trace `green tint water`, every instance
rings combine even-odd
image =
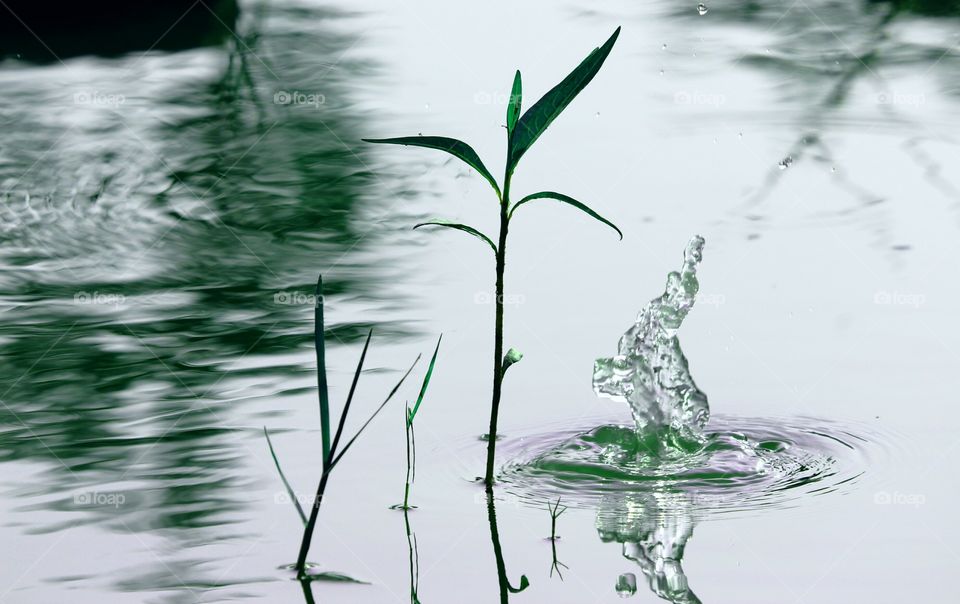
[[[0,66],[0,263],[0,509],[0,600],[13,602],[306,601],[369,603],[608,601],[695,597],[704,602],[955,601],[956,592],[944,579],[955,566],[957,484],[950,477],[955,439],[954,343],[960,339],[955,272],[960,182],[956,178],[956,14],[947,4],[712,4],[702,17],[694,5],[615,3],[587,11],[572,4],[466,8],[433,1],[413,7],[376,1],[352,3],[242,2],[232,42],[188,50]],[[545,91],[618,23],[624,26],[614,59],[528,154],[516,187],[546,183],[581,199],[624,230],[623,243],[559,207],[518,226],[511,252],[519,270],[507,280],[508,328],[525,359],[505,382],[499,484],[491,499],[473,479],[482,474],[488,412],[491,297],[487,250],[452,235],[426,238],[407,229],[438,212],[490,232],[488,184],[476,174],[437,158],[392,155],[360,142],[361,137],[406,134],[410,125],[471,140],[483,157],[497,157],[513,69],[524,69],[524,89]],[[594,397],[589,373],[641,306],[659,293],[680,248],[695,231],[711,242],[695,311],[684,325],[684,349],[714,412],[698,471],[653,464],[631,436],[627,406]],[[446,334],[428,405],[417,418],[416,512],[390,511],[406,483],[400,408],[386,409],[333,478],[310,557],[321,568],[363,581],[298,583],[282,567],[295,561],[302,525],[289,499],[313,497],[321,454],[311,323],[313,283],[319,271],[326,277],[331,402],[343,402],[364,336],[374,326],[377,338],[354,403],[364,418],[416,356]],[[262,435],[266,424],[293,493],[280,482]],[[569,510],[558,518],[554,542],[546,504],[560,497]],[[748,462],[790,461],[762,473]]]

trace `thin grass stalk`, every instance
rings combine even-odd
[[[321,423],[322,453],[323,466],[326,470],[330,456],[330,419],[328,389],[325,359],[324,322],[324,307],[322,275],[319,275],[315,290],[314,311],[315,328],[314,332],[315,348],[317,361],[318,393]]]
[[[309,552],[313,534],[321,505],[329,478],[332,471],[357,439],[391,399],[411,372],[420,358],[419,354],[414,362],[397,383],[380,406],[376,409],[345,446],[337,454],[336,447],[341,439],[346,417],[352,397],[352,391],[343,412],[331,451],[331,455],[335,455],[325,468],[317,488],[309,518],[305,527],[300,549],[295,567],[299,577],[305,575],[306,558]],[[359,375],[365,355],[366,346],[356,373]],[[367,341],[369,345],[369,336]]]
[[[409,498],[411,483],[411,465],[412,461],[411,454],[411,439],[412,423],[409,419],[409,408],[407,408],[405,418],[406,450],[406,479],[403,506],[404,511],[409,510]]]
[[[293,489],[285,475],[281,467],[280,463],[276,454],[266,426],[263,429],[268,444],[269,450],[283,484],[301,519],[303,524],[307,525],[307,518],[303,509]]]

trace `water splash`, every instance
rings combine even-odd
[[[627,402],[631,408],[638,436],[645,448],[655,453],[669,453],[671,449],[689,452],[701,448],[704,442],[703,431],[710,414],[706,395],[698,389],[691,376],[676,334],[680,326],[694,304],[699,288],[696,272],[702,257],[704,238],[695,235],[686,247],[683,265],[679,271],[669,273],[664,294],[650,302],[639,314],[635,323],[619,340],[618,355],[612,358],[598,359],[594,365],[593,387],[597,395]]]

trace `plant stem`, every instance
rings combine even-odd
[[[511,175],[508,169],[505,175],[503,192],[501,202],[499,242],[496,257],[495,333],[493,384],[493,389],[487,451],[486,469],[484,481],[488,487],[493,485],[494,465],[499,407],[501,398],[503,351],[504,276],[505,269],[506,245],[509,222],[509,196]]]
[[[311,510],[310,516],[306,525],[296,565],[296,569],[298,576],[302,577],[305,573],[306,558],[310,548],[315,525],[317,521],[320,507],[330,473],[325,471],[319,483]]]
[[[411,482],[411,437],[412,423],[406,418],[410,416],[408,414],[405,418],[406,442],[406,460],[407,464],[405,490],[403,508],[405,511],[409,509],[409,497]]]

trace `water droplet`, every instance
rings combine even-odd
[[[743,138],[743,134],[742,132],[738,132],[738,139],[742,139]]]
[[[422,133],[423,132],[418,132],[418,136],[423,136]]]
[[[832,166],[831,169],[831,173],[836,173],[837,170],[835,166]]]
[[[663,43],[661,48],[665,51],[666,49],[667,51],[667,44]]]
[[[697,5],[697,10],[699,14],[699,15],[703,16],[704,15],[708,12],[708,8],[705,4],[701,3]]]
[[[425,110],[429,111],[430,109],[430,104],[428,103],[426,104],[425,105]]]
[[[792,156],[788,156],[781,160],[778,164],[779,169],[784,170],[788,168],[793,162]]]
[[[596,112],[595,117],[598,118],[600,117],[600,112]]]
[[[661,68],[659,71],[659,75],[664,75],[664,70]]]
[[[626,573],[619,576],[616,585],[616,593],[622,598],[629,597],[635,595],[637,591],[637,582],[636,575],[632,573]]]

